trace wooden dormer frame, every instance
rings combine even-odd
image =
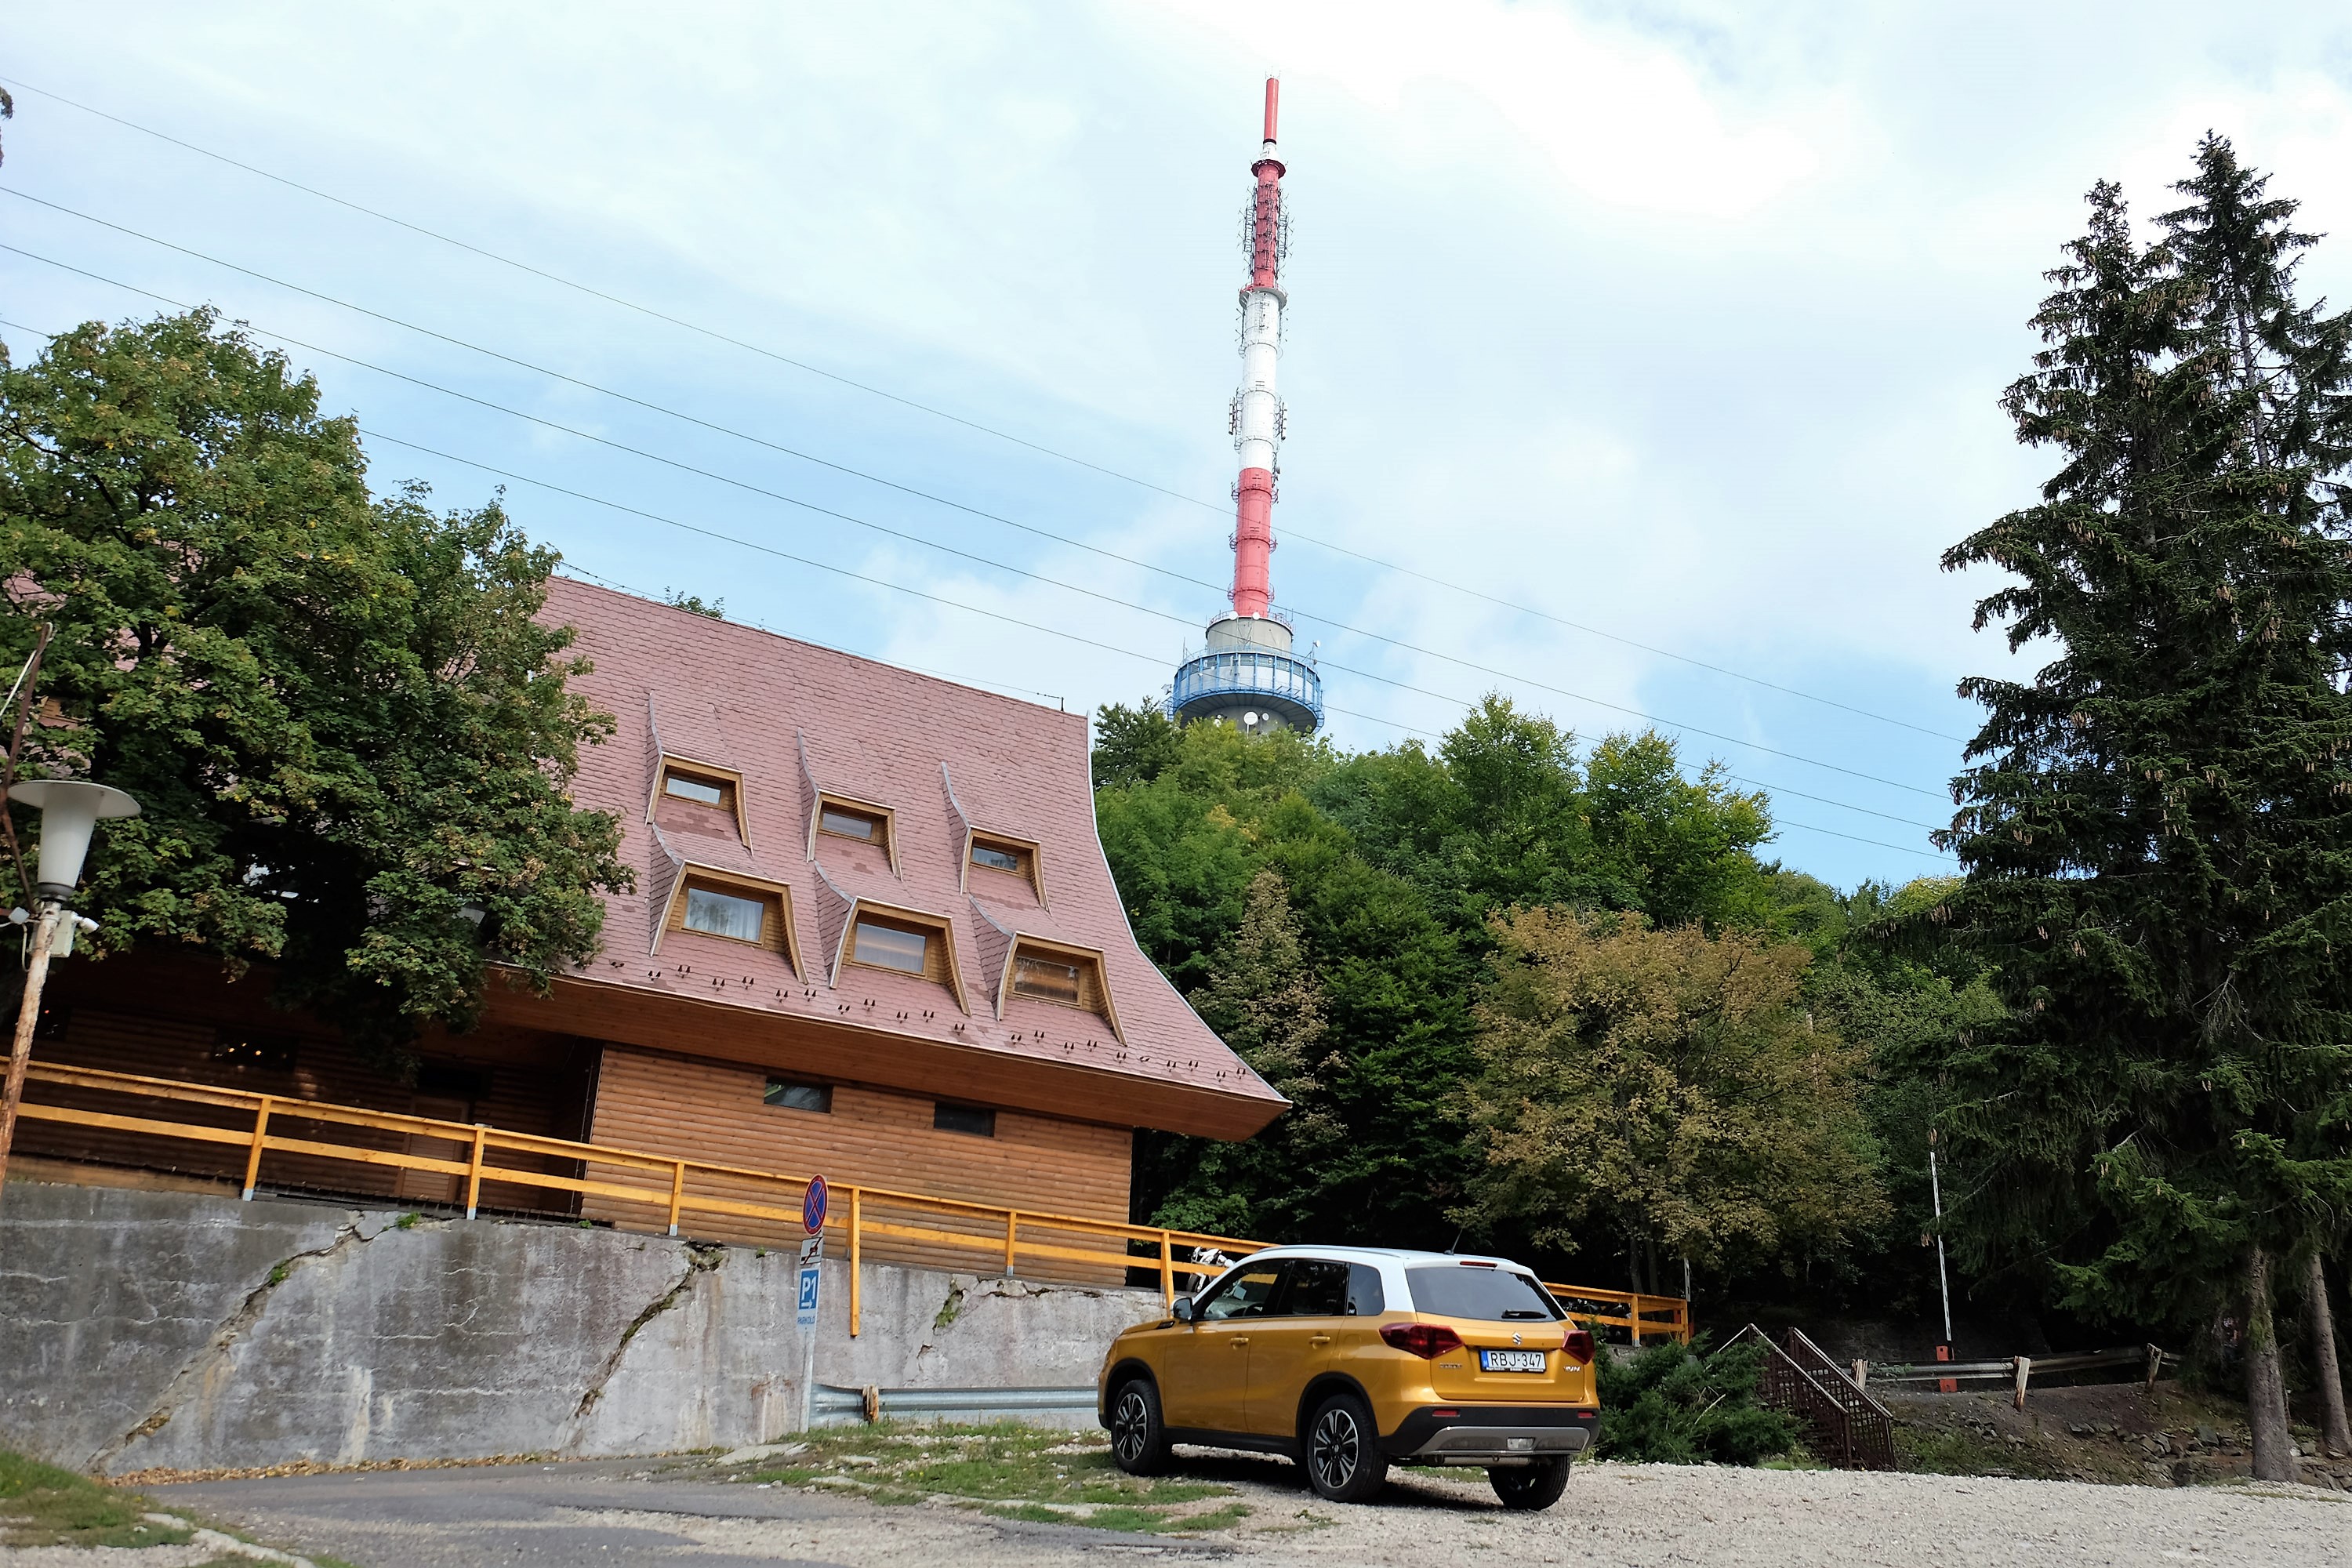
[[[1015,931],[1008,943],[994,998],[995,1017],[1001,1022],[1013,994],[1011,989],[1017,960],[1025,951],[1039,956],[1092,965],[1102,1004],[1099,1013],[1080,1004],[1076,1005],[1027,995],[1021,998],[1045,1005],[1065,1006],[1102,1018],[1116,1040],[1125,1043],[1102,951]]]
[[[1040,909],[1047,907],[1043,866],[1044,859],[1042,845],[1037,841],[1018,836],[967,825],[963,841],[961,872],[961,889],[968,895],[971,893],[972,851],[976,843],[985,841],[1005,845],[1026,852],[1029,868],[1026,879]]]
[[[657,955],[665,936],[681,918],[685,897],[690,882],[700,882],[720,891],[735,890],[777,900],[783,923],[778,950],[797,980],[806,979],[807,969],[802,958],[795,911],[790,884],[688,860],[679,865],[654,930],[649,956]]]
[[[743,774],[738,770],[666,752],[661,752],[645,810],[645,820],[651,824],[663,795],[667,779],[673,766],[683,773],[705,775],[726,782],[731,788],[733,809],[740,838],[747,849],[751,845]]]
[[[900,847],[895,810],[889,806],[832,791],[819,789],[808,820],[806,837],[806,858],[813,862],[818,859],[817,847],[824,811],[829,805],[860,815],[880,818],[884,826],[887,857],[891,875],[895,878],[900,877]]]
[[[936,933],[943,948],[944,978],[932,983],[945,985],[961,1011],[968,1016],[971,1012],[963,983],[950,918],[866,898],[854,898],[845,915],[832,959],[827,984],[830,988],[839,989],[843,968],[856,962],[850,957],[860,914],[870,913],[889,921],[921,927]],[[879,972],[899,974],[903,978],[926,979],[902,971],[886,969]]]

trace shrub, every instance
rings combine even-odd
[[[1716,1462],[1749,1466],[1790,1449],[1800,1433],[1795,1418],[1758,1403],[1763,1347],[1741,1342],[1708,1353],[1703,1338],[1692,1346],[1666,1341],[1622,1360],[1604,1351],[1597,1362],[1601,1405],[1597,1457],[1640,1462],[1686,1464]]]

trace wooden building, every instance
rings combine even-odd
[[[540,996],[494,982],[479,1030],[425,1041],[424,1070],[408,1085],[371,1071],[327,1029],[268,1006],[266,975],[230,984],[214,963],[171,955],[59,964],[37,1059],[433,1116],[594,1143],[999,1205],[1125,1221],[1133,1131],[1140,1127],[1236,1140],[1260,1131],[1286,1103],[1211,1033],[1134,943],[1094,828],[1086,719],[560,578],[543,614],[572,627],[593,668],[576,686],[618,722],[617,735],[583,754],[574,798],[621,816],[636,889],[608,900],[602,952]],[[88,1128],[26,1122],[18,1145],[26,1156],[153,1167],[155,1148]],[[273,1153],[264,1184],[352,1191],[354,1173]],[[448,1177],[386,1171],[383,1193],[417,1202],[453,1201]],[[173,1162],[189,1175],[230,1174],[234,1152],[194,1144]],[[641,1220],[626,1199],[591,1195],[572,1211],[590,1220]],[[491,1182],[486,1206],[546,1207],[548,1194]],[[946,1262],[908,1243],[902,1260]]]

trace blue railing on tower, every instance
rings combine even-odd
[[[1319,675],[1310,662],[1290,654],[1266,649],[1209,650],[1187,659],[1176,671],[1167,708],[1171,717],[1181,717],[1189,708],[1217,700],[1258,699],[1276,706],[1295,706],[1312,718],[1307,728],[1319,728],[1323,718],[1323,700]],[[1297,723],[1298,714],[1285,715]]]

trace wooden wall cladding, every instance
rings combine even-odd
[[[83,1000],[100,987],[77,975],[63,991],[64,1026],[57,1037],[37,1041],[34,1059],[389,1111],[490,1123],[514,1131],[576,1140],[585,1124],[594,1047],[587,1043],[494,1029],[463,1041],[463,1057],[445,1054],[436,1041],[419,1085],[403,1084],[371,1068],[342,1042],[295,1016],[204,1005],[215,998],[201,988],[171,988],[192,1005],[184,1014],[119,1011]],[[203,1177],[241,1179],[246,1152],[232,1146],[21,1120],[16,1147],[36,1157]],[[274,1152],[263,1163],[262,1186],[445,1205],[463,1202],[460,1178]],[[312,1126],[282,1112],[272,1119],[273,1132],[363,1148],[397,1149],[429,1157],[465,1158],[458,1146],[445,1141],[343,1127]],[[574,1204],[563,1194],[486,1179],[479,1203],[486,1209],[570,1214]],[[291,1068],[242,1066],[214,1059],[214,1049],[225,1023],[236,1035],[292,1047]],[[142,1114],[140,1102],[117,1094],[34,1085],[27,1097],[49,1103],[121,1114]],[[166,1118],[247,1131],[251,1116],[235,1110],[173,1105]],[[546,1173],[572,1174],[572,1163],[503,1153],[498,1159]]]
[[[821,1173],[838,1189],[853,1184],[1120,1223],[1127,1219],[1131,1140],[1124,1130],[1000,1110],[993,1139],[935,1130],[932,1099],[845,1084],[835,1086],[830,1113],[789,1110],[762,1102],[767,1079],[793,1074],[607,1046],[599,1077],[592,1142],[793,1174]],[[865,1260],[992,1277],[1002,1271],[1002,1251],[871,1236],[862,1247]],[[1038,1231],[1034,1240],[1103,1253],[1101,1268],[1068,1260],[1019,1266],[1034,1277],[1117,1285],[1124,1277],[1124,1244],[1118,1240]],[[667,1185],[657,1174],[598,1168],[594,1178],[646,1186],[646,1204],[593,1196],[584,1200],[583,1215],[659,1229]],[[744,1244],[782,1247],[798,1243],[798,1225],[690,1217],[688,1230]],[[1002,1243],[1002,1224],[980,1218],[947,1219],[934,1213],[895,1215],[875,1202],[865,1208],[866,1222],[917,1224]],[[776,1203],[775,1189],[746,1184],[738,1191],[698,1180],[694,1190],[744,1201]],[[845,1217],[846,1195],[836,1193],[836,1217]]]

